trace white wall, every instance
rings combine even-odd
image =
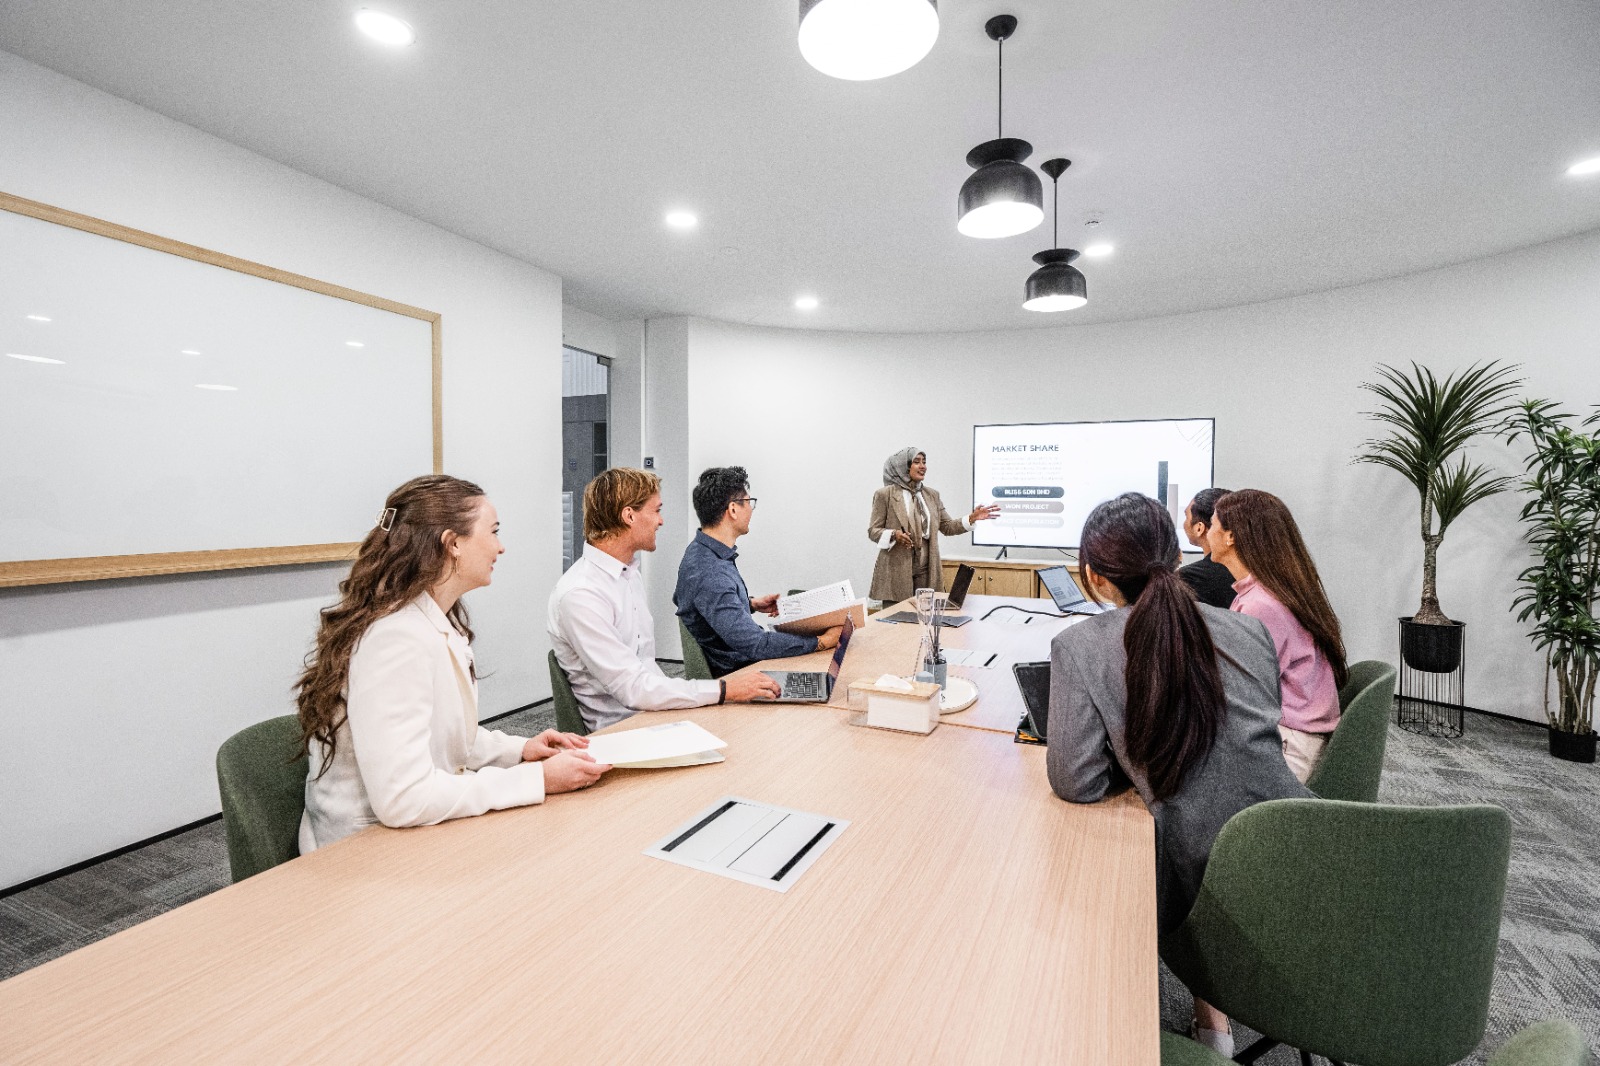
[[[445,469],[483,483],[499,507],[508,549],[491,587],[469,597],[477,629],[486,716],[549,697],[543,617],[545,597],[560,571],[560,408],[561,282],[556,276],[429,226],[0,51],[0,190],[439,312],[443,317]],[[291,710],[290,688],[323,606],[342,575],[340,567],[307,567],[0,591],[0,886],[9,885],[218,811],[213,762],[219,742],[244,725]]]
[[[1395,617],[1413,612],[1419,599],[1421,560],[1415,495],[1396,474],[1349,460],[1375,426],[1360,415],[1373,398],[1356,387],[1379,361],[1403,365],[1412,358],[1442,372],[1492,357],[1525,364],[1529,392],[1581,409],[1600,400],[1600,233],[1592,233],[1484,261],[1305,297],[1141,322],[1000,333],[888,336],[807,333],[692,321],[683,383],[651,378],[653,406],[688,386],[689,471],[732,463],[748,467],[760,502],[752,534],[741,542],[741,567],[754,594],[851,577],[864,594],[875,551],[866,538],[869,499],[888,453],[915,444],[930,455],[929,480],[954,512],[971,507],[971,426],[980,423],[1216,416],[1218,484],[1267,489],[1285,498],[1303,528],[1343,624],[1351,657],[1396,660]],[[1466,698],[1473,706],[1539,719],[1542,663],[1508,610],[1523,557],[1512,495],[1481,503],[1451,529],[1440,553],[1440,597],[1445,611],[1468,622]],[[985,554],[962,537],[946,541],[945,555]],[[1511,472],[1514,456],[1493,446],[1482,453]],[[669,615],[657,614],[659,640],[676,635]]]
[[[567,304],[563,304],[561,330],[563,344],[597,355],[611,358],[617,351],[619,324],[615,321]]]

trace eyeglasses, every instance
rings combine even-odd
[[[757,503],[757,498],[748,496],[734,499],[729,503],[745,503],[753,509]]]

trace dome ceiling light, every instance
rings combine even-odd
[[[856,81],[882,79],[909,69],[927,55],[937,39],[939,28],[936,0],[799,0],[799,49],[806,61],[820,72],[839,79]]]
[[[1071,165],[1068,159],[1054,158],[1044,162],[1041,167],[1053,180],[1053,210],[1052,249],[1040,252],[1031,257],[1040,267],[1027,278],[1024,308],[1031,311],[1050,312],[1076,309],[1087,304],[1086,280],[1083,274],[1070,264],[1080,255],[1076,250],[1059,248],[1058,227],[1059,204],[1058,200],[1059,176]]]
[[[1004,238],[1025,232],[1042,223],[1042,185],[1036,173],[1022,163],[1032,152],[1032,145],[1023,140],[1003,137],[1003,43],[1017,29],[1017,19],[1009,14],[992,17],[985,25],[986,34],[999,46],[999,93],[997,105],[997,138],[978,145],[967,154],[966,162],[976,170],[962,185],[958,198],[958,231],[964,235],[981,238]]]

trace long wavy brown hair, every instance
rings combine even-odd
[[[1086,520],[1080,540],[1079,563],[1114,585],[1130,608],[1123,634],[1126,663],[1125,741],[1129,759],[1144,770],[1151,793],[1159,800],[1176,793],[1190,768],[1206,758],[1226,717],[1225,695],[1211,633],[1191,590],[1178,576],[1179,549],[1175,526],[1160,502],[1132,491],[1097,506]],[[1089,597],[1099,600],[1088,581]]]
[[[326,748],[321,775],[332,764],[338,731],[347,720],[345,691],[351,654],[371,624],[400,609],[445,577],[451,560],[444,539],[445,532],[471,533],[484,492],[478,485],[449,475],[435,474],[412,479],[390,493],[378,522],[364,539],[347,578],[339,585],[340,601],[323,609],[314,647],[305,659],[305,670],[296,687],[299,719],[302,731],[301,754],[309,754],[313,740]],[[470,642],[473,638],[465,605],[459,599],[447,615],[452,623]]]
[[[1309,633],[1332,667],[1336,685],[1342,688],[1348,679],[1346,654],[1340,624],[1330,604],[1324,586],[1292,514],[1279,498],[1265,491],[1249,489],[1226,493],[1215,502],[1214,516],[1225,531],[1234,535],[1234,547],[1250,574],[1292,613]]]

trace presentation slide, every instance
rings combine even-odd
[[[1196,492],[1214,484],[1214,418],[974,426],[974,504],[997,504],[1001,510],[996,519],[976,523],[971,534],[974,545],[1077,549],[1084,521],[1094,506],[1123,492],[1138,491],[1162,501],[1178,526],[1180,548],[1192,551],[1181,530],[1184,507]]]

